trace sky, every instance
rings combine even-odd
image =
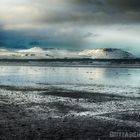
[[[7,47],[22,48],[30,47],[36,45],[41,47],[54,48],[68,48],[72,49],[95,48],[119,48],[136,53],[136,54],[140,55],[140,0],[0,0],[0,47]]]

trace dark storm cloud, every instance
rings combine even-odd
[[[77,18],[81,19],[82,20],[83,18],[83,22],[86,21],[93,24],[109,24],[127,23],[127,24],[131,23],[135,23],[140,22],[140,17],[139,19],[140,13],[140,1],[138,0],[75,0],[74,3],[80,7],[81,7],[79,11],[76,11],[75,16],[74,14],[73,18],[77,16]],[[84,7],[88,8],[86,10],[82,11],[82,10],[86,8]],[[72,16],[71,17],[72,19]]]
[[[119,8],[122,8],[124,10],[131,10],[134,11],[132,10],[136,11],[136,10],[140,11],[140,1],[138,0],[107,0],[108,4],[115,6]]]
[[[4,10],[0,13],[1,19],[1,20],[5,25],[7,27],[26,28],[30,27],[28,28],[39,26],[50,26],[54,24],[59,25],[67,24],[69,26],[92,25],[96,24],[100,25],[107,24],[124,24],[139,23],[140,21],[139,14],[140,16],[140,1],[138,0],[53,0],[49,1],[39,0],[34,1],[32,0],[24,0],[19,1],[17,0],[13,0],[12,2],[9,0],[4,0],[8,3],[4,3],[2,7],[0,8]],[[6,4],[6,8],[8,9],[3,9],[3,8]],[[9,5],[11,4],[12,6]]]
[[[127,9],[134,10],[140,10],[140,1],[138,0],[75,0],[76,3],[81,4],[92,4],[100,6],[106,6],[104,5],[112,6],[120,8],[124,8],[124,10],[129,10]]]
[[[61,24],[59,25],[67,24],[72,26],[81,25],[87,26],[92,25],[96,25],[115,24],[129,24],[133,23],[136,24],[140,22],[140,17],[139,19],[140,13],[140,1],[138,0],[67,0],[67,1],[57,4],[60,6],[56,7],[55,6],[50,10],[48,10],[48,8],[44,6],[44,5],[48,3],[43,1],[43,5],[41,3],[35,3],[35,6],[39,8],[39,7],[43,7],[42,8],[39,15],[36,19],[36,23],[41,24]],[[56,1],[58,2],[62,1],[60,0]]]

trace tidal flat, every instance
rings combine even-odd
[[[123,137],[112,137],[111,132],[126,132],[130,133],[134,132],[138,134],[140,133],[140,85],[139,87],[140,79],[140,69],[130,68],[100,68],[96,67],[92,68],[79,67],[51,67],[9,66],[0,66],[1,71],[0,76],[0,139],[5,140],[33,139],[36,140],[69,139],[78,139],[83,140],[87,139],[91,140],[95,139],[111,139],[115,138],[118,139]]]

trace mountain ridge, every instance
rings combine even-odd
[[[5,49],[4,48],[0,49],[0,58],[7,59],[73,59],[71,58],[76,59],[74,58],[81,59],[87,59],[85,58],[94,59],[135,59],[136,57],[132,54],[126,51],[120,49],[114,48],[101,48],[87,49],[79,51],[70,50],[64,49],[55,49],[57,48],[51,49],[45,49],[38,47],[31,47],[33,48],[25,49],[15,49],[11,50]]]

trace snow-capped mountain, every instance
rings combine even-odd
[[[120,49],[106,48],[101,48],[96,49],[88,49],[83,51],[79,53],[79,55],[85,57],[83,56],[88,57],[94,59],[126,59],[135,58],[135,56],[128,52],[124,51]]]
[[[127,52],[120,49],[105,48],[99,49],[101,48],[95,49],[87,49],[82,51],[78,51],[62,49],[45,49],[38,47],[33,47],[33,48],[21,50],[21,49],[19,50],[15,49],[17,50],[0,49],[0,58],[3,59],[63,59],[68,58],[66,59],[79,58],[83,58],[100,59],[128,59],[135,58],[135,56],[130,53]]]
[[[44,51],[42,48],[38,47],[33,47],[33,48],[22,50],[17,51],[17,52],[24,53],[43,53]]]

